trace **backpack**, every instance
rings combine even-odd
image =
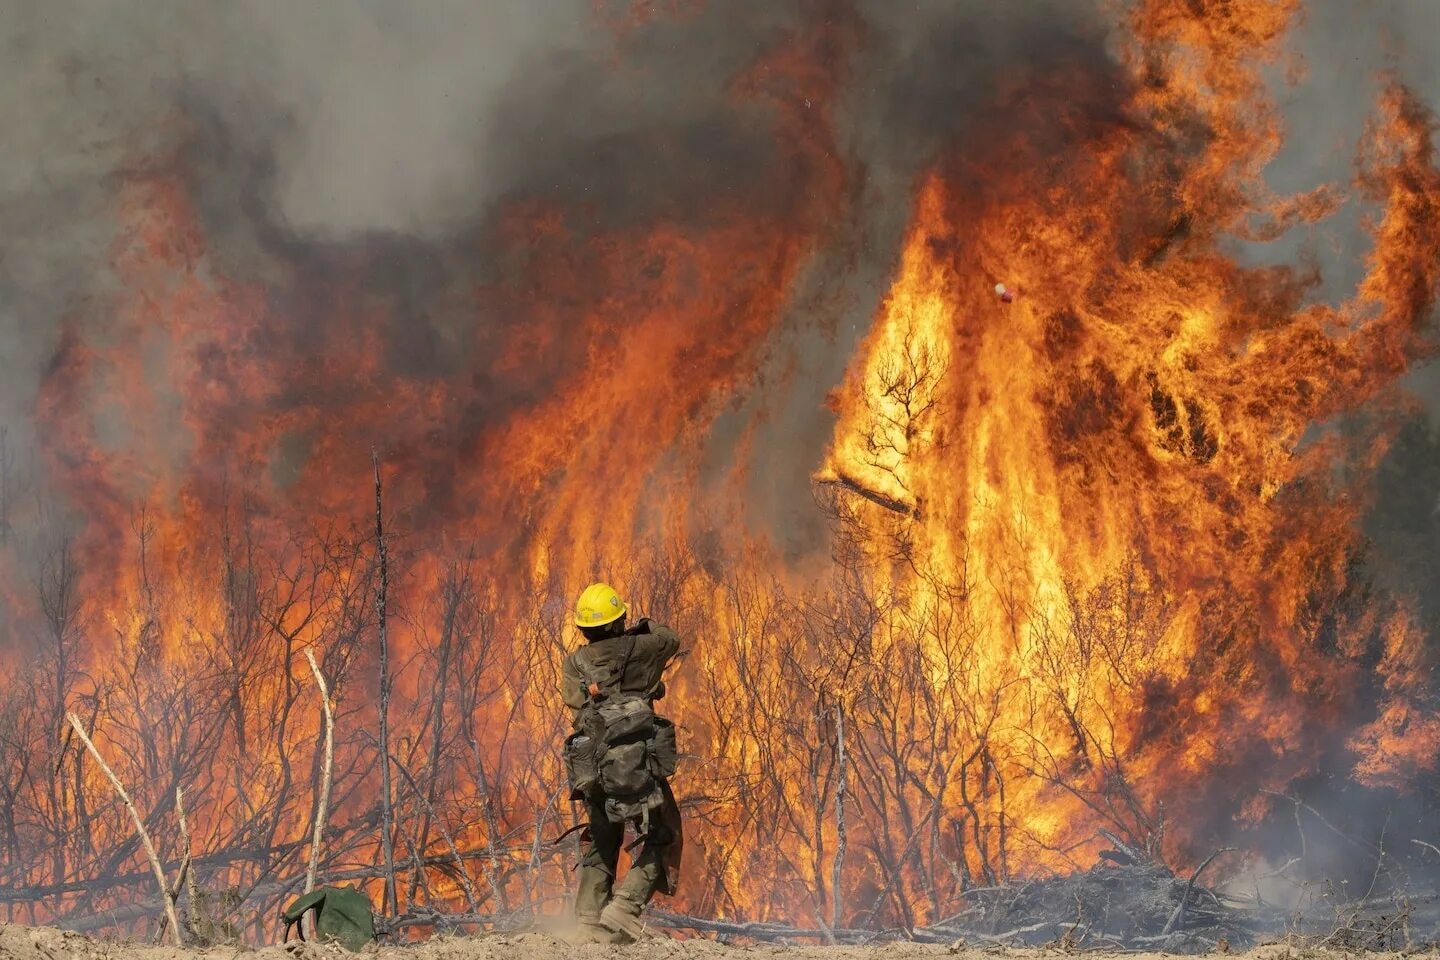
[[[314,926],[316,938],[321,941],[334,940],[352,952],[357,952],[376,938],[373,913],[370,901],[363,893],[353,888],[322,886],[296,899],[283,911],[282,916],[286,923],[283,939],[288,940],[292,928],[299,928],[300,940],[304,940],[302,919],[306,912],[314,911]]]
[[[656,779],[673,775],[678,756],[674,724],[655,714],[650,700],[619,690],[637,639],[631,635],[619,666],[606,678],[591,677],[584,665],[580,668],[591,694],[577,715],[574,732],[565,741],[563,756],[572,791],[572,799],[605,797],[606,818],[616,823],[639,817],[648,817],[649,811],[659,806],[663,799]]]

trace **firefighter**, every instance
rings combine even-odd
[[[674,894],[682,842],[679,810],[666,777],[655,774],[647,800],[626,804],[626,798],[608,797],[600,785],[571,796],[586,803],[588,820],[582,842],[575,910],[582,940],[622,943],[635,941],[641,934],[640,915],[654,893]],[[595,582],[579,595],[574,620],[586,642],[565,659],[562,670],[562,695],[579,731],[583,712],[606,698],[640,700],[653,712],[654,702],[665,696],[664,670],[680,648],[678,636],[669,628],[642,618],[627,628],[627,607],[613,587]],[[634,823],[642,845],[618,887],[616,874],[627,822]],[[673,725],[658,719],[671,732],[669,766],[651,764],[651,773],[673,770]]]

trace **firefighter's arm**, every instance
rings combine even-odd
[[[677,634],[667,626],[652,622],[650,626],[652,633],[660,642],[658,653],[659,660],[663,668],[678,652],[680,648],[680,640]]]
[[[564,702],[571,710],[579,710],[587,701],[586,683],[571,656],[565,659],[562,666],[561,693]]]

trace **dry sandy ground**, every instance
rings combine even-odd
[[[1058,950],[964,949],[933,945],[895,944],[867,947],[828,947],[760,945],[747,946],[727,945],[704,939],[677,940],[662,936],[629,946],[571,945],[562,939],[541,933],[501,936],[437,938],[424,943],[370,949],[360,955],[361,960],[575,960],[953,960],[1056,960],[1065,953]],[[191,950],[98,940],[67,931],[0,924],[0,960],[263,960],[343,960],[351,955],[337,947],[311,944],[259,948],[227,947]],[[1233,956],[1254,960],[1342,960],[1347,954],[1276,945]],[[1162,954],[1124,954],[1125,960],[1161,960]],[[1398,958],[1401,954],[1367,954],[1367,960]],[[1089,953],[1085,960],[1121,957],[1117,954]]]

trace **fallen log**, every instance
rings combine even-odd
[[[1113,833],[1105,829],[1100,829],[1097,834],[1109,842],[1115,847],[1115,851],[1102,851],[1101,856],[1123,865],[1131,865],[1140,866],[1149,862],[1150,858],[1136,848],[1126,843]],[[1120,853],[1121,857],[1114,857],[1115,852]]]

